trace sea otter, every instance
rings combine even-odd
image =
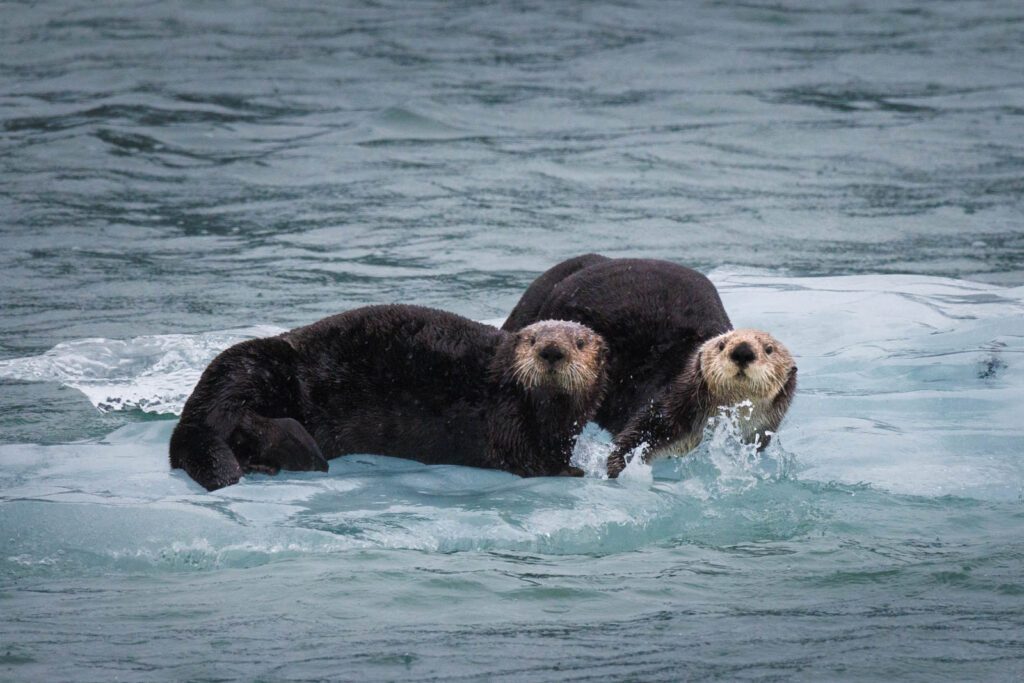
[[[652,259],[612,259],[596,254],[586,254],[560,263],[537,278],[525,292],[502,328],[512,332],[541,319],[556,318],[581,322],[605,338],[610,350],[607,392],[594,420],[614,435],[614,447],[608,463],[608,475],[615,478],[625,465],[625,458],[637,448],[646,444],[645,457],[690,450],[699,444],[707,419],[720,408],[746,401],[752,402],[743,422],[744,437],[764,448],[783,418],[795,392],[797,367],[785,346],[764,331],[734,330],[714,285],[703,274],[668,261]]]
[[[513,334],[439,310],[403,305],[386,305],[355,309],[271,338],[246,341],[229,348],[211,362],[189,398],[170,442],[170,463],[210,490],[236,483],[245,472],[277,473],[280,469],[327,471],[327,459],[356,452],[404,457],[432,464],[456,464],[505,470],[522,476],[583,475],[569,463],[576,437],[595,412],[604,392],[607,348],[602,338],[580,323],[540,320]]]

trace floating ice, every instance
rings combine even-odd
[[[721,269],[711,273],[735,325],[766,328],[788,345],[799,364],[799,391],[774,443],[784,450],[752,455],[731,439],[725,421],[712,431],[702,447],[703,459],[691,457],[647,466],[635,458],[617,485],[650,487],[666,476],[688,481],[689,492],[698,497],[755,484],[766,468],[780,468],[807,480],[865,483],[893,492],[926,495],[964,495],[1016,501],[1024,490],[1024,461],[1019,457],[1024,431],[1018,416],[1024,397],[1024,375],[1020,361],[1024,347],[1024,289],[925,276],[869,276],[797,278]],[[220,350],[242,339],[279,333],[279,328],[265,326],[195,335],[168,335],[119,340],[90,339],[62,344],[38,357],[0,361],[0,377],[57,382],[81,390],[99,410],[137,409],[154,413],[177,413],[209,360]],[[592,478],[602,478],[609,449],[608,435],[590,427],[579,443],[574,461]],[[695,481],[686,472],[706,465],[718,472],[711,489]]]

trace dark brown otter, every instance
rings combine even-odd
[[[273,338],[246,341],[228,349],[211,362],[185,406],[170,443],[170,461],[210,491],[236,482],[246,472],[275,473],[281,469],[327,471],[327,459],[351,453],[369,453],[404,457],[432,464],[456,464],[505,470],[522,476],[581,475],[582,471],[568,465],[577,435],[595,412],[604,390],[606,347],[601,337],[577,322],[540,321],[512,334],[439,310],[410,306],[370,306],[334,316]]]
[[[609,476],[618,476],[628,455],[644,446],[645,457],[694,448],[700,441],[706,421],[722,407],[750,400],[751,407],[743,424],[744,437],[764,448],[784,417],[796,388],[796,367],[784,346],[765,332],[733,329],[714,285],[701,273],[667,261],[651,259],[611,259],[591,253],[562,262],[537,278],[526,291],[502,328],[513,331],[540,319],[555,318],[579,321],[604,337],[611,352],[606,396],[596,415],[596,423],[616,435],[608,466]]]

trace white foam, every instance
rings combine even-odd
[[[42,355],[0,361],[0,377],[27,381],[56,382],[81,391],[101,412],[138,409],[146,412],[180,414],[184,403],[205,367],[220,351],[244,339],[280,334],[284,329],[268,326],[254,326],[246,328],[189,335],[177,334],[142,336],[124,340],[97,338],[82,339],[59,344]]]

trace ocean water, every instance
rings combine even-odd
[[[0,3],[0,627],[0,680],[315,680],[1019,680],[1024,677],[1024,86],[1024,9],[1016,2],[387,3]],[[587,477],[520,479],[510,474],[364,455],[334,459],[329,472],[246,477],[240,484],[209,494],[166,464],[167,441],[181,406],[205,365],[221,348],[357,306],[391,301],[433,305],[497,324],[537,274],[563,258],[586,252],[668,258],[710,274],[736,326],[764,327],[788,344],[800,367],[800,391],[776,441],[761,455],[736,442],[734,418],[722,414],[692,456],[630,466],[619,481],[602,478],[609,435],[588,427],[574,456]]]

